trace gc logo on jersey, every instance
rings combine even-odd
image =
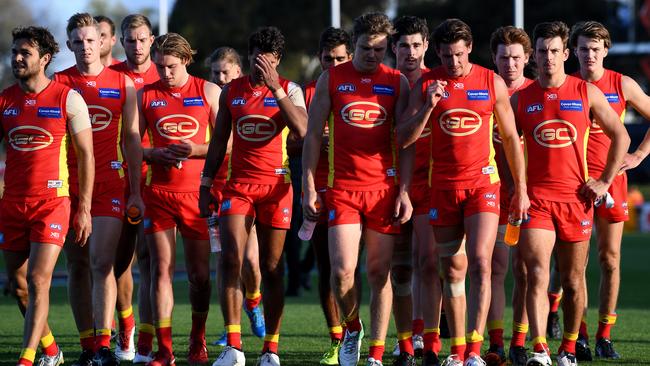
[[[533,136],[536,142],[542,146],[550,148],[563,148],[571,145],[577,140],[577,130],[575,126],[564,120],[554,119],[545,121],[536,126],[533,132]]]
[[[90,117],[92,129],[93,132],[100,131],[106,129],[110,124],[113,116],[110,110],[104,107],[96,105],[89,105],[88,109]]]
[[[370,128],[382,125],[387,119],[388,115],[384,107],[376,103],[361,101],[359,102],[353,102],[346,105],[341,109],[341,117],[343,121],[355,127]]]
[[[343,93],[352,93],[356,91],[356,88],[354,84],[350,83],[345,83],[337,86],[337,91]]]
[[[237,120],[236,125],[237,134],[244,140],[254,142],[266,141],[274,137],[277,131],[277,125],[272,118],[262,115],[257,115],[253,114],[244,116]]]
[[[155,125],[156,129],[161,136],[173,140],[177,140],[188,139],[194,136],[199,132],[200,124],[196,119],[190,116],[181,114],[172,114],[164,117],[157,121]]]
[[[43,149],[50,145],[54,140],[53,136],[46,130],[40,127],[34,126],[18,126],[9,131],[7,138],[8,142],[12,148],[18,151],[34,151]]]
[[[459,108],[451,109],[441,114],[439,118],[439,124],[442,130],[447,134],[453,136],[468,136],[478,131],[482,124],[482,118],[475,112],[467,109]]]

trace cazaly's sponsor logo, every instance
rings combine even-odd
[[[446,133],[453,136],[465,136],[470,135],[478,131],[482,124],[482,118],[475,112],[467,109],[460,108],[450,109],[439,116],[439,124],[442,130]]]
[[[277,125],[272,118],[262,115],[246,115],[237,120],[236,125],[237,134],[243,139],[247,141],[257,142],[269,140],[277,133]]]
[[[545,147],[554,148],[563,148],[571,145],[577,140],[577,128],[567,121],[556,119],[551,120],[545,121],[537,125],[533,132],[533,136],[536,142]]]
[[[46,148],[48,146],[52,143],[54,139],[51,133],[41,127],[33,126],[19,126],[9,131],[7,136],[8,142],[12,147],[14,149],[18,151],[34,151]]]
[[[190,116],[181,114],[173,114],[162,118],[156,122],[155,126],[160,135],[171,140],[177,140],[188,139],[194,136],[198,133],[200,126],[199,122],[194,118]]]
[[[386,120],[388,115],[385,109],[378,104],[370,102],[361,101],[359,102],[353,102],[346,105],[341,109],[341,117],[343,121],[355,127],[370,128],[382,125]]]
[[[112,112],[108,109],[104,107],[96,105],[89,105],[88,108],[92,129],[94,132],[106,129],[110,125],[112,118]]]

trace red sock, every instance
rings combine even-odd
[[[472,354],[479,355],[480,357],[481,352],[482,342],[478,341],[480,342],[469,342],[466,344],[465,353],[464,352],[465,359],[467,358]]]
[[[451,349],[450,353],[451,355],[456,354],[461,362],[465,360],[465,356],[466,344],[465,337],[452,337],[451,340]]]
[[[95,342],[95,346],[94,351],[97,352],[100,348],[105,347],[110,348],[111,330],[112,329],[96,329],[95,339],[94,344]]]
[[[409,354],[414,356],[414,352],[412,338],[412,332],[405,332],[403,333],[398,333],[398,343],[400,351],[400,352]]]
[[[490,340],[490,345],[496,345],[503,348],[504,344],[503,335],[504,329],[500,329],[496,328],[498,329],[493,329],[488,331],[489,336]]]
[[[430,332],[426,330],[424,331],[423,340],[424,345],[423,352],[431,351],[437,354],[440,352],[442,344],[441,344],[439,331],[436,332],[432,331]]]
[[[246,310],[250,311],[254,308],[260,304],[262,297],[261,292],[258,291],[254,293],[250,293],[246,292],[245,304],[244,305],[246,309]]]
[[[357,332],[361,330],[361,323],[358,315],[356,315],[356,316],[347,320],[346,321],[346,326],[350,333],[351,332]]]
[[[598,323],[598,327],[596,335],[596,339],[599,340],[604,338],[611,339],[611,334],[610,334],[612,326],[616,323],[617,314],[600,314]]]
[[[40,339],[40,344],[42,351],[42,353],[46,355],[51,357],[56,355],[58,352],[58,345],[57,345],[51,332],[48,333],[48,334]]]
[[[568,353],[574,354],[575,355],[576,344],[576,340],[571,340],[564,337],[563,338],[561,344],[558,350],[558,354],[559,353],[563,350]]]
[[[228,345],[237,349],[241,350],[241,326],[239,325],[226,325],[227,341],[227,345]]]
[[[343,337],[343,329],[339,324],[338,326],[330,327],[329,330],[329,334],[332,342],[339,341],[341,341]]]
[[[369,353],[369,358],[373,358],[378,361],[382,361],[383,359],[383,355],[385,351],[385,343],[382,341],[375,340],[371,340],[370,342]]]
[[[128,309],[119,311],[118,313],[119,327],[120,331],[124,333],[130,332],[135,326],[135,321],[131,305]]]
[[[190,339],[195,340],[204,340],[205,338],[206,324],[208,312],[200,312],[192,311],[192,323],[190,335]]]
[[[511,344],[510,342],[511,347],[517,346],[520,347],[525,347],[526,333],[519,332],[513,331],[512,335]]]
[[[550,355],[550,351],[547,343],[545,337],[537,337],[532,340],[533,345],[533,351],[536,353],[540,353],[545,352],[549,355]]]
[[[156,328],[156,333],[158,344],[158,349],[159,353],[166,355],[173,355],[172,346],[172,330],[171,325],[167,327],[160,327],[160,326]]]
[[[94,329],[89,329],[80,332],[80,342],[82,350],[85,350],[94,351],[95,346]]]
[[[271,352],[276,354],[278,353],[279,339],[279,334],[267,334],[264,338],[263,348],[262,349],[262,353]]]
[[[548,296],[550,308],[550,312],[558,313],[560,302],[562,296],[561,292],[560,294],[549,292],[548,291]]]
[[[33,361],[31,361],[21,357],[17,363],[17,366],[33,366]]]
[[[583,337],[586,340],[590,339],[589,338],[587,327],[587,324],[585,319],[583,319],[580,324],[579,333],[579,335]]]
[[[412,331],[414,335],[423,335],[424,331],[424,320],[422,319],[414,319],[412,322]]]
[[[32,366],[35,359],[35,354],[36,354],[35,350],[27,348],[26,348],[22,350],[20,357],[17,363],[17,365],[30,366]]]
[[[138,333],[137,352],[141,355],[148,355],[151,353],[153,346],[153,338],[155,334],[155,328],[152,324],[144,323],[140,323]]]

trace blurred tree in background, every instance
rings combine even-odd
[[[29,24],[33,24],[34,20],[29,8],[20,0],[2,0],[2,10],[0,14],[0,90],[2,90],[14,81],[10,65],[10,60],[12,40],[12,31],[15,27]]]

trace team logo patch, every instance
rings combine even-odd
[[[557,94],[555,93],[550,93],[546,94],[546,99],[550,101],[551,100],[557,100]]]
[[[111,199],[112,206],[113,205],[120,205],[121,203],[122,202],[118,199],[115,198]]]
[[[278,105],[277,101],[275,98],[271,97],[265,97],[263,103],[264,106],[267,107],[277,107]]]
[[[552,148],[563,148],[572,145],[577,139],[577,128],[570,123],[564,120],[556,119],[545,121],[536,126],[533,132],[533,137],[537,143],[545,147]]]
[[[604,95],[609,103],[618,103],[620,99],[618,94],[616,93],[605,93]]]
[[[46,130],[37,126],[18,126],[7,133],[7,140],[9,144],[14,150],[21,151],[34,151],[46,148],[54,142],[54,136]]]
[[[183,101],[183,105],[184,107],[197,106],[204,106],[204,102],[202,98],[200,97],[192,97],[188,98],[184,98]]]
[[[356,88],[354,84],[350,83],[345,83],[337,86],[337,91],[343,93],[352,93],[356,91]]]
[[[329,210],[328,215],[328,221],[332,221],[333,220],[336,218],[336,212],[333,208],[332,210]]]
[[[453,88],[458,90],[463,89],[464,89],[464,83],[460,82],[453,82]]]
[[[25,106],[35,106],[36,104],[36,100],[34,99],[26,99],[25,102]]]
[[[19,112],[19,109],[14,107],[10,107],[12,108],[8,108],[3,111],[3,116],[9,117],[13,117],[18,116]]]
[[[49,237],[55,239],[59,239],[60,237],[60,233],[58,232],[50,232],[50,233]]]
[[[102,106],[94,105],[88,105],[88,108],[92,130],[94,132],[103,130],[107,128],[110,124],[113,116],[112,112],[108,109]]]
[[[121,97],[121,92],[119,89],[105,88],[99,88],[99,97],[102,98],[120,99]]]
[[[262,92],[258,90],[257,90],[252,93],[253,97],[258,97],[262,95]]]
[[[276,175],[284,175],[288,174],[288,172],[286,168],[276,168],[274,172],[275,172]]]
[[[482,119],[477,113],[468,109],[458,108],[448,110],[440,115],[439,120],[439,124],[442,130],[447,134],[453,136],[465,136],[470,135],[478,131],[482,124]]]
[[[532,104],[526,107],[526,113],[530,114],[540,112],[543,110],[543,105],[540,103],[534,103],[536,104]]]
[[[92,80],[90,81],[86,81],[86,86],[89,87],[96,87],[96,81],[92,81]]]
[[[448,91],[444,90],[446,91],[443,92],[442,99],[448,99],[449,95],[450,95]]]
[[[437,220],[438,218],[438,212],[437,208],[431,208],[429,211],[429,219],[432,220]]]
[[[252,114],[244,116],[237,120],[235,125],[237,134],[244,140],[254,142],[266,141],[274,137],[277,131],[277,125],[273,119],[263,115]]]
[[[236,97],[238,98],[234,98],[231,103],[232,106],[243,106],[246,104],[246,100],[245,99],[241,97]]]
[[[57,107],[39,107],[37,111],[37,116],[43,118],[60,118],[62,117],[62,113],[61,108]]]
[[[585,219],[587,220],[582,220],[580,224],[580,225],[584,227],[586,226],[590,226],[591,224],[591,220]]]
[[[489,95],[489,91],[487,90],[466,90],[467,100],[474,101],[485,100],[489,100],[490,96]]]
[[[492,200],[496,200],[497,196],[495,193],[486,193],[484,196],[485,199]]]
[[[563,111],[581,111],[583,110],[583,106],[582,101],[578,100],[560,100],[560,110]]]
[[[361,101],[359,102],[353,102],[346,105],[341,109],[341,117],[343,121],[355,127],[370,128],[382,125],[386,120],[388,115],[384,107],[376,103]]]
[[[53,223],[49,225],[50,229],[55,230],[62,231],[62,225],[57,223]]]
[[[190,116],[181,114],[172,114],[174,115],[169,115],[162,118],[156,122],[155,126],[158,132],[162,137],[173,140],[177,140],[188,139],[194,136],[199,132],[200,126],[199,122],[194,118]]]
[[[387,95],[391,96],[395,95],[395,91],[394,87],[386,85],[376,84],[378,85],[373,85],[373,94],[378,95]]]
[[[491,166],[486,166],[481,168],[481,170],[482,174],[487,175],[493,174],[497,172],[496,171],[495,167],[490,165]]]
[[[150,108],[166,107],[167,106],[167,102],[164,100],[155,100],[150,103]]]
[[[372,79],[370,78],[361,78],[361,80],[360,80],[362,84],[368,84],[372,82]]]
[[[134,83],[141,84],[145,83],[144,82],[144,78],[140,77],[137,77],[133,78]]]
[[[231,200],[229,199],[227,199],[223,201],[221,205],[221,211],[225,211],[231,209]]]
[[[47,183],[47,188],[51,189],[55,189],[62,188],[63,186],[63,181],[61,180],[48,180]]]
[[[113,170],[117,170],[122,169],[123,165],[122,161],[111,161],[110,164],[111,169]]]

